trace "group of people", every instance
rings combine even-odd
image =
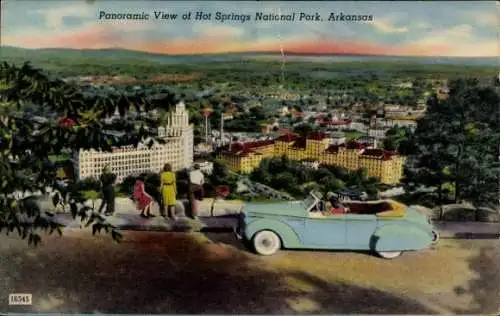
[[[164,217],[168,216],[172,220],[176,219],[175,211],[177,203],[177,181],[175,173],[172,170],[172,166],[167,163],[164,166],[160,175],[160,186],[159,191],[161,200],[160,205],[160,215]],[[115,194],[114,185],[117,177],[106,166],[103,171],[100,177],[102,198],[102,202],[98,210],[100,214],[106,207],[105,215],[112,215],[115,211]],[[189,174],[189,182],[188,195],[192,218],[197,218],[198,214],[198,201],[203,199],[204,195],[203,185],[205,180],[199,164],[195,164],[193,169]],[[146,191],[145,178],[138,178],[134,186],[133,193],[133,197],[141,217],[146,218],[155,217],[151,212],[151,208],[154,200],[152,196]]]

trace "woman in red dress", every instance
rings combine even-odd
[[[144,218],[152,217],[154,216],[150,213],[151,207],[151,205],[153,201],[152,197],[145,191],[145,186],[144,182],[139,179],[135,183],[133,196],[136,203],[137,208],[140,212],[140,216]]]

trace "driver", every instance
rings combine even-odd
[[[339,200],[339,195],[335,193],[331,192],[328,192],[326,196],[327,200],[326,206],[327,210],[335,214],[347,213],[349,209],[345,207]]]

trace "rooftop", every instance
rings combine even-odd
[[[276,140],[283,142],[291,142],[295,141],[298,137],[297,135],[291,133],[287,133],[287,134],[281,136]]]
[[[328,135],[324,133],[320,132],[313,132],[309,134],[308,133],[307,139],[314,140],[323,140],[329,137],[328,136]]]
[[[298,149],[305,149],[306,147],[307,140],[306,137],[300,137],[296,139],[292,147]]]
[[[393,156],[397,153],[390,151],[389,151],[382,149],[365,149],[361,154],[362,157],[367,158],[373,158],[385,160],[390,160],[392,156]]]

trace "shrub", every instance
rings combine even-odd
[[[216,193],[217,197],[221,198],[225,198],[230,194],[230,190],[229,186],[225,185],[221,185],[216,188]]]
[[[128,196],[131,196],[133,192],[133,188],[137,178],[137,176],[128,176],[123,179],[124,180],[120,183],[119,188],[120,192]]]
[[[87,178],[85,178],[77,181],[74,185],[73,187],[75,191],[95,191],[99,192],[101,189],[101,184],[99,180],[99,179],[91,177]]]

